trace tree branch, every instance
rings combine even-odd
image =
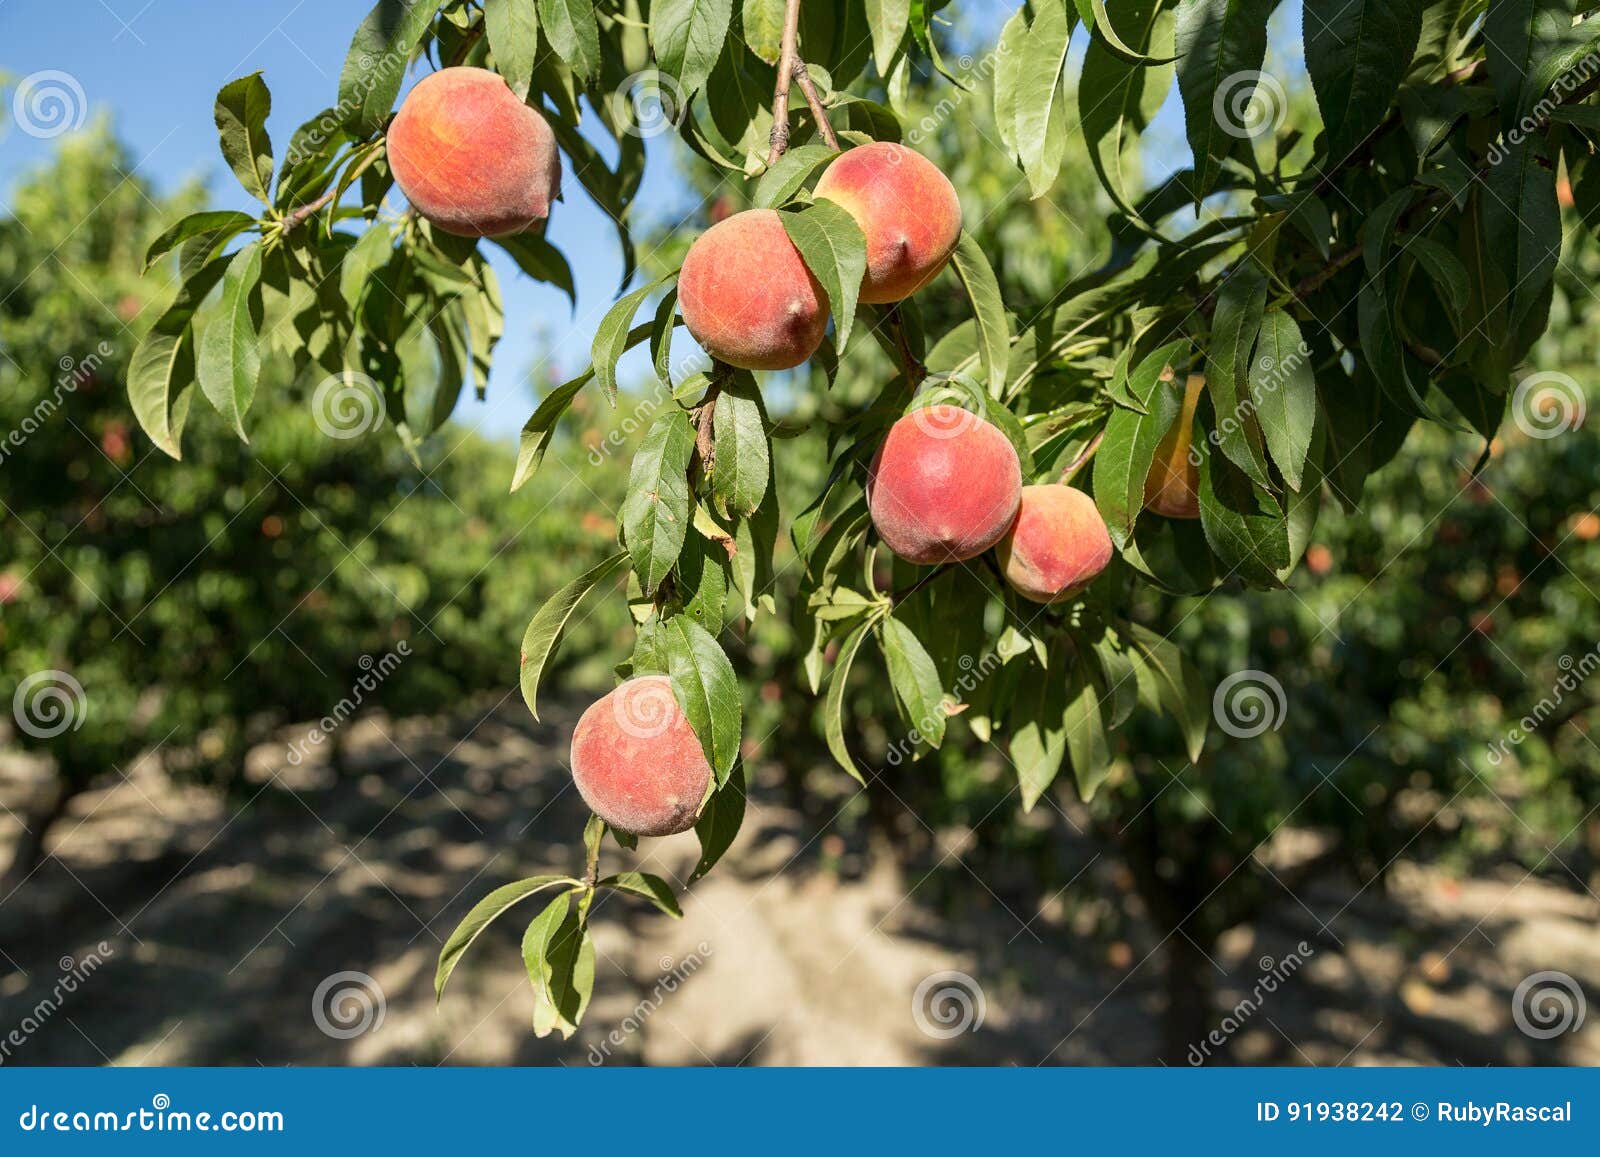
[[[773,123],[769,139],[768,165],[775,163],[787,149],[790,135],[788,106],[794,66],[798,57],[798,29],[801,0],[786,0],[785,13],[772,107]]]
[[[785,12],[772,108],[773,124],[769,138],[768,165],[775,163],[787,149],[790,137],[789,114],[789,99],[791,87],[797,84],[817,125],[818,131],[826,143],[836,151],[841,147],[838,138],[827,118],[826,111],[798,49],[800,6],[801,0],[786,0]]]

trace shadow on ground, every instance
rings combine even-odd
[[[575,838],[586,816],[563,763],[575,710],[553,704],[541,726],[513,700],[452,720],[355,723],[345,774],[285,763],[286,747],[252,752],[248,803],[233,810],[138,767],[113,789],[78,798],[34,875],[0,905],[0,1062],[16,1064],[1148,1064],[1158,1055],[1161,957],[1154,934],[1109,952],[1050,909],[1017,914],[973,884],[973,903],[937,911],[927,875],[880,855],[820,856],[817,832],[758,783],[745,830],[728,861],[686,897],[686,919],[675,923],[611,897],[596,905],[597,985],[587,1023],[573,1041],[535,1039],[514,917],[493,926],[459,969],[437,1010],[431,984],[439,945],[471,904],[495,886],[541,871],[574,871]],[[1591,895],[1513,870],[1461,881],[1402,860],[1385,891],[1325,879],[1222,941],[1216,1020],[1228,1062],[1287,1064],[1600,1063],[1600,1020],[1545,1040],[1520,1032],[1512,1018],[1513,991],[1529,973],[1558,969],[1600,995],[1600,906]],[[640,865],[681,881],[696,858],[693,836],[646,842]],[[10,807],[38,770],[8,759],[0,773],[0,802]],[[1115,891],[1096,871],[1082,886]],[[1264,996],[1261,982],[1295,964]]]

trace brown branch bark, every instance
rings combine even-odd
[[[798,85],[823,139],[833,150],[841,149],[839,140],[827,118],[826,111],[798,49],[800,6],[801,0],[786,0],[785,13],[772,109],[773,124],[769,138],[768,165],[775,163],[787,149],[790,137],[789,101],[791,86]]]

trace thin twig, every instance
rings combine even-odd
[[[1099,430],[1084,448],[1063,470],[1060,476],[1060,482],[1064,485],[1069,483],[1077,474],[1094,456],[1101,444],[1104,436],[1104,429]]]
[[[836,152],[842,147],[828,119],[827,115],[805,63],[797,55],[794,60],[799,69],[795,74],[795,81],[799,86],[816,123],[819,132],[826,144]]]
[[[769,139],[768,165],[775,163],[787,149],[790,135],[788,111],[789,96],[794,66],[798,58],[798,35],[801,0],[786,0],[786,6],[772,108],[773,123]]]
[[[355,166],[343,181],[336,181],[334,186],[317,198],[295,209],[284,217],[281,230],[286,233],[294,229],[334,200],[342,187],[347,188],[354,183],[355,178],[373,163],[383,150],[374,146],[367,153]]]

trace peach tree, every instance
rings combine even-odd
[[[1006,753],[1027,809],[1065,772],[1086,800],[1113,770],[1113,733],[1140,710],[1172,717],[1193,760],[1205,745],[1213,698],[1175,643],[1125,614],[1136,584],[1189,595],[1229,586],[1280,588],[1298,564],[1324,501],[1355,509],[1366,481],[1421,420],[1492,436],[1506,414],[1515,372],[1546,325],[1562,237],[1558,174],[1592,199],[1596,23],[1572,0],[1302,0],[1300,16],[1316,115],[1290,118],[1268,28],[1279,0],[1031,0],[995,29],[976,5],[906,0],[382,0],[355,32],[337,94],[276,153],[264,127],[271,98],[259,73],[228,83],[215,102],[222,154],[258,208],[190,215],[151,247],[152,262],[175,252],[183,287],[135,356],[129,395],[146,433],[175,456],[195,389],[244,435],[268,343],[303,372],[380,406],[414,453],[471,387],[481,393],[505,319],[484,246],[499,246],[527,275],[574,293],[557,200],[575,182],[615,220],[626,268],[621,294],[596,327],[590,369],[547,393],[523,428],[513,490],[537,472],[576,396],[588,390],[617,405],[619,357],[643,345],[670,402],[652,420],[633,459],[616,553],[548,595],[521,642],[521,686],[531,711],[566,625],[591,593],[626,597],[637,629],[619,687],[586,711],[573,737],[572,773],[592,811],[579,874],[530,878],[494,891],[470,912],[440,954],[439,989],[483,928],[524,898],[546,894],[523,939],[540,1033],[574,1030],[594,982],[588,912],[599,891],[632,893],[676,915],[673,887],[643,872],[600,873],[603,843],[695,829],[704,874],[731,845],[744,815],[743,692],[727,651],[771,603],[781,526],[796,551],[811,645],[800,660],[838,765],[873,790],[845,728],[851,671],[881,658],[909,753],[924,754],[966,732]],[[1045,200],[1065,167],[1088,164],[1100,180],[1113,243],[1101,261],[1023,312],[1008,302],[948,180],[912,144],[981,87],[994,111],[988,164]],[[678,269],[636,285],[632,208],[645,166],[645,135],[671,127],[700,167],[743,185],[749,205],[698,236]],[[828,390],[857,365],[883,366],[859,405],[825,425],[831,473],[803,509],[779,511],[789,389]],[[1139,177],[1153,119],[1176,87],[1190,163],[1151,185]],[[966,295],[965,316],[932,325],[918,295],[952,276]],[[945,93],[922,121],[902,124],[912,83]],[[684,373],[686,337],[710,358]],[[426,74],[399,99],[411,66]]]

